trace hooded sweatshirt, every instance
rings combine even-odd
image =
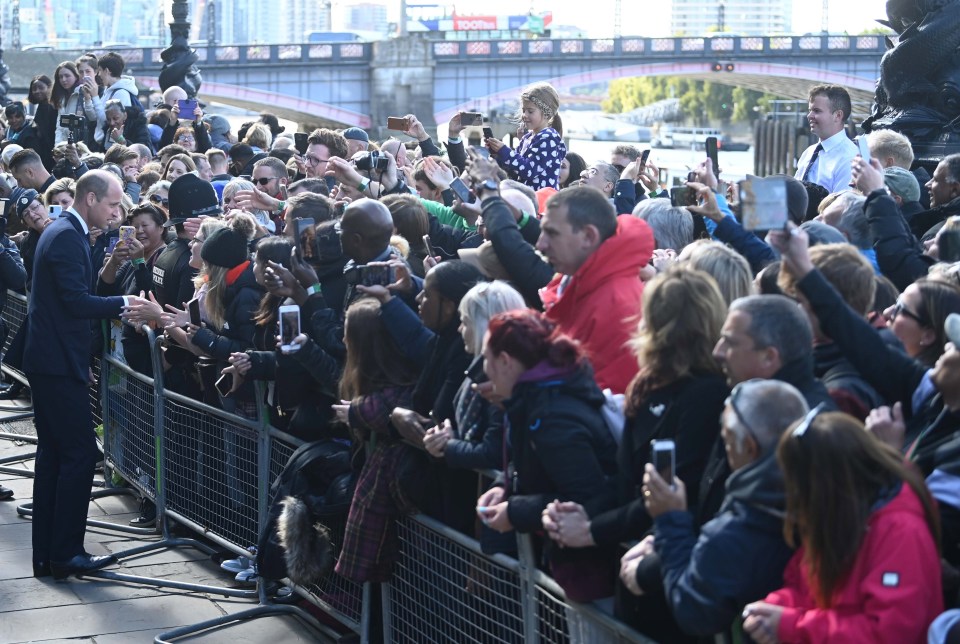
[[[604,241],[572,276],[557,275],[540,293],[547,316],[558,324],[561,330],[582,343],[593,365],[600,389],[609,388],[615,393],[623,393],[638,370],[637,361],[627,344],[640,318],[643,284],[639,276],[640,270],[649,263],[654,247],[654,235],[647,223],[630,215],[620,215],[615,235]]]

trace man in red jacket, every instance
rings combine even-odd
[[[636,358],[628,345],[640,319],[643,286],[639,271],[649,263],[655,245],[653,232],[645,222],[630,215],[617,216],[611,203],[603,193],[593,187],[579,186],[562,190],[549,198],[541,224],[541,233],[536,246],[558,273],[539,293],[547,316],[556,321],[561,330],[580,341],[584,346],[594,367],[597,381],[601,388],[609,388],[615,393],[623,393],[638,370]]]

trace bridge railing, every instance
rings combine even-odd
[[[781,36],[718,36],[708,37],[684,37],[662,38],[631,37],[604,39],[517,40],[481,41],[438,41],[433,43],[433,56],[440,61],[447,59],[503,58],[546,59],[572,56],[601,58],[637,55],[674,58],[678,56],[702,57],[706,55],[722,58],[726,56],[814,55],[845,52],[853,54],[874,55],[886,51],[884,39],[878,35],[853,36],[843,35]]]

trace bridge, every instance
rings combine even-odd
[[[709,37],[470,41],[435,41],[414,37],[371,43],[328,43],[201,47],[197,49],[203,81],[200,98],[256,109],[268,108],[279,115],[303,123],[358,126],[376,131],[388,116],[416,112],[426,124],[445,122],[458,111],[512,110],[521,88],[532,81],[547,80],[563,95],[570,95],[576,88],[626,77],[677,75],[772,93],[787,98],[805,99],[810,85],[831,82],[847,87],[854,101],[871,101],[886,40],[880,35],[720,36]],[[31,77],[42,72],[50,75],[61,60],[76,58],[82,51],[15,52],[5,51],[15,92],[25,92]],[[159,48],[117,50],[126,60],[130,71],[143,86],[155,87],[162,64]]]

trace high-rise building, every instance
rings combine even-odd
[[[723,31],[741,35],[760,35],[787,34],[791,32],[792,12],[792,0],[672,0],[671,23],[671,35],[701,36],[719,31]]]
[[[370,1],[361,1],[359,2],[345,2],[337,3],[334,12],[334,31],[359,31],[386,34],[388,29],[387,6],[381,3]]]

